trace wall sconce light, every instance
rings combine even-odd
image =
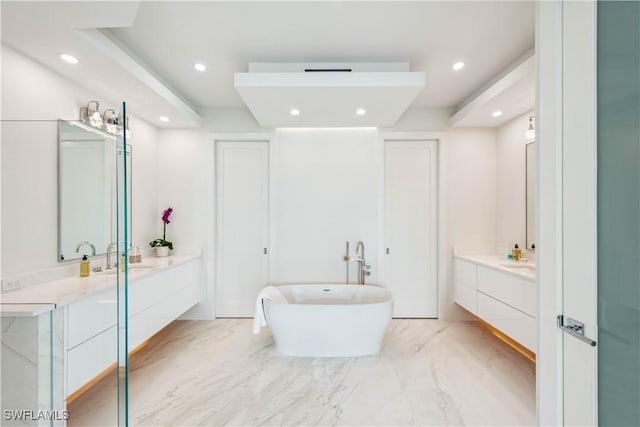
[[[81,121],[93,127],[98,129],[102,129],[103,122],[99,112],[99,101],[89,101],[85,107],[81,107],[80,112],[80,117]]]
[[[117,133],[117,127],[118,127],[117,123],[116,112],[114,109],[106,109],[103,114],[102,119],[108,133],[113,134]]]
[[[123,118],[122,116],[122,112],[120,112],[115,120],[116,120],[116,125],[118,125],[118,133],[115,134],[118,135],[122,135],[123,130],[123,128],[126,133],[127,138],[131,136],[131,133],[129,129],[129,117]]]
[[[536,134],[534,124],[535,116],[530,116],[529,121],[529,127],[527,131],[526,132],[526,138],[530,141],[536,140],[535,139]]]
[[[99,101],[89,101],[86,106],[80,108],[80,120],[85,124],[97,129],[105,131],[110,134],[117,136],[123,135],[123,129],[126,129],[126,136],[129,137],[130,133],[128,123],[129,121],[127,116],[126,120],[122,118],[122,112],[117,115],[115,109],[107,109],[101,115],[99,111]]]

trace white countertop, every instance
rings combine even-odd
[[[91,272],[90,276],[83,278],[77,276],[60,279],[26,287],[22,289],[0,295],[0,312],[2,317],[35,316],[81,299],[98,292],[115,288],[117,284],[117,269],[112,269],[107,271],[97,272]],[[129,263],[129,282],[149,276],[199,258],[201,255],[175,255],[161,258],[150,257],[145,259],[140,263]]]
[[[512,275],[532,281],[536,281],[536,265],[526,261],[516,261],[510,260],[503,256],[496,254],[461,254],[454,254],[454,258],[456,258],[480,264]],[[532,266],[534,268],[525,268],[528,266]]]
[[[51,311],[55,309],[55,305],[51,304],[23,304],[5,303],[3,302],[0,306],[1,317],[33,317]]]

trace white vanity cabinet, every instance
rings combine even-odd
[[[111,289],[94,294],[66,306],[66,349],[67,394],[71,393],[114,363],[117,356],[117,351],[114,345],[117,341],[116,318],[116,304],[117,298],[115,289]]]
[[[132,350],[166,326],[203,299],[203,288],[201,276],[201,263],[198,257],[173,266],[138,277],[130,273],[128,292],[128,350]],[[66,396],[70,395],[114,364],[118,357],[116,344],[118,340],[116,318],[116,290],[112,288],[74,301],[66,306]]]
[[[525,277],[498,267],[487,256],[477,257],[468,256],[463,259],[456,257],[453,262],[454,301],[458,304],[527,348],[532,351],[536,352],[537,323],[536,321],[537,303],[536,281],[530,277]]]
[[[453,265],[454,283],[454,301],[464,308],[474,314],[477,314],[477,267],[475,263],[458,259],[454,259]]]

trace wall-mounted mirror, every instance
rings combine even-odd
[[[526,249],[534,249],[536,232],[536,209],[537,204],[536,195],[536,142],[531,142],[526,145]]]
[[[122,218],[122,207],[117,204],[117,180],[123,177],[125,150],[122,149],[122,141],[113,136],[93,129],[78,122],[58,121],[58,261],[67,261],[81,258],[83,254],[92,255],[94,246],[96,255],[104,254],[110,242],[115,240],[116,221],[118,217]],[[126,155],[127,176],[131,176],[131,146],[127,144]],[[127,183],[129,201],[128,222],[131,225],[131,181]],[[83,242],[87,242],[78,248]]]

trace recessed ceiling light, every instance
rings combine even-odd
[[[491,114],[493,118],[494,117],[500,117],[503,113],[502,111],[498,110],[496,111],[495,111]]]
[[[160,121],[165,122],[169,122],[169,118],[165,116],[161,116],[159,119]]]
[[[59,54],[59,56],[62,60],[71,64],[76,64],[80,61],[77,58],[71,55],[67,54]]]
[[[198,71],[202,72],[206,71],[206,66],[204,64],[200,63],[196,63],[195,65],[194,63],[194,68]]]
[[[465,66],[464,62],[460,62],[462,61],[458,62],[457,61],[454,65],[453,63],[452,69],[458,71],[456,70],[461,70]]]
[[[300,110],[296,108],[294,108],[290,110],[290,114],[293,116],[298,116],[300,114]]]
[[[363,108],[359,108],[356,110],[356,114],[360,116],[362,116],[366,114],[366,110]]]

